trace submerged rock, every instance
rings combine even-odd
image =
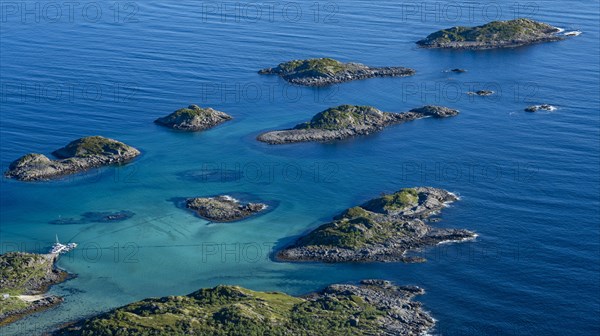
[[[415,75],[415,70],[403,67],[371,67],[357,63],[345,63],[329,58],[319,58],[317,59],[295,60],[279,64],[277,67],[259,70],[259,74],[274,74],[278,75],[288,82],[299,85],[310,86],[323,86],[351,81],[377,77],[401,77]]]
[[[66,175],[82,172],[89,169],[104,166],[124,163],[131,160],[140,154],[138,150],[121,142],[111,139],[98,136],[92,136],[79,139],[72,142],[66,146],[53,152],[53,155],[60,159],[58,160],[52,160],[42,154],[28,154],[12,162],[5,174],[6,177],[24,181],[48,180]]]
[[[494,21],[481,26],[471,27],[458,26],[438,31],[417,42],[420,47],[427,48],[462,49],[488,49],[516,47],[538,43],[563,40],[564,37],[557,35],[561,30],[548,24],[534,21],[529,19],[520,18],[520,19],[505,21]]]
[[[555,106],[547,104],[544,104],[540,105],[533,105],[526,108],[525,109],[526,112],[536,112],[540,110],[551,111],[553,111],[557,109]]]
[[[298,142],[339,140],[355,136],[368,134],[379,131],[388,126],[425,117],[448,117],[457,115],[459,111],[439,106],[427,106],[402,113],[383,112],[373,107],[367,106],[341,105],[321,112],[314,116],[311,121],[300,124],[291,129],[267,132],[258,136],[257,140],[271,144],[281,144]]]
[[[220,222],[229,222],[243,219],[256,214],[266,209],[268,205],[261,203],[252,203],[242,204],[237,200],[228,196],[215,196],[217,197],[197,198],[191,198],[186,200],[186,208],[190,209],[200,216],[211,221]]]
[[[131,211],[123,210],[116,212],[87,212],[82,214],[80,218],[60,218],[49,222],[50,224],[59,225],[74,225],[94,223],[98,223],[117,222],[124,221],[128,219],[133,217],[135,213]]]
[[[56,331],[53,335],[190,335],[230,335],[234,336],[257,335],[323,335],[336,336],[359,335],[423,335],[434,326],[435,320],[423,309],[421,303],[412,301],[415,296],[425,293],[421,288],[413,286],[397,286],[388,281],[376,280],[367,280],[357,284],[333,284],[318,292],[301,297],[296,297],[278,292],[258,292],[235,286],[220,286],[199,290],[188,295],[146,299],[76,323]]]
[[[439,213],[447,204],[459,200],[455,195],[445,190],[427,187],[405,188],[393,194],[384,195],[369,201],[362,205],[347,209],[332,221],[321,226],[298,239],[289,246],[276,253],[276,259],[284,261],[357,262],[407,262],[422,261],[422,258],[407,257],[406,252],[438,244],[442,242],[467,240],[476,237],[476,233],[461,229],[442,229],[429,226],[426,221],[430,216]]]
[[[242,169],[209,168],[205,168],[201,169],[197,169],[182,171],[177,174],[178,178],[181,179],[195,182],[210,183],[222,183],[233,182],[238,181],[242,179],[244,175]]]

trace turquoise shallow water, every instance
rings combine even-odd
[[[419,299],[439,322],[435,333],[448,335],[592,335],[599,331],[599,182],[599,32],[597,3],[542,1],[535,5],[498,2],[487,8],[481,4],[430,2],[425,5],[382,1],[296,3],[270,12],[265,2],[261,17],[245,5],[236,10],[235,3],[183,1],[171,5],[145,0],[130,8],[119,2],[119,16],[106,4],[96,23],[90,13],[50,22],[48,13],[37,18],[2,11],[0,59],[2,88],[0,123],[0,159],[3,169],[26,152],[48,153],[75,138],[95,134],[114,137],[140,149],[144,154],[128,166],[97,170],[84,175],[53,182],[33,184],[2,180],[0,226],[2,252],[14,250],[45,251],[57,233],[62,240],[78,242],[81,247],[58,262],[78,277],[51,290],[65,297],[65,303],[53,310],[37,314],[0,330],[2,335],[39,334],[59,324],[151,296],[182,294],[223,283],[302,294],[335,282],[350,282],[365,278],[381,278],[424,287],[428,293]],[[424,264],[385,264],[335,265],[274,263],[267,254],[346,208],[383,193],[418,184],[445,188],[461,195],[461,200],[443,212],[440,226],[468,228],[480,234],[475,242],[440,246],[424,252],[429,261]],[[442,120],[425,119],[393,127],[374,135],[331,144],[263,145],[253,139],[261,131],[294,125],[330,106],[344,103],[373,105],[385,111],[399,112],[430,103],[459,108],[459,117]],[[476,52],[452,52],[415,49],[414,42],[434,30],[459,24],[479,24],[494,19],[513,19],[515,11],[560,27],[583,30],[583,35],[569,40],[511,50]],[[256,70],[290,59],[324,56],[373,65],[401,65],[417,69],[417,75],[409,78],[373,79],[322,89],[292,87],[275,77],[257,76]],[[236,223],[211,225],[174,206],[172,198],[223,193],[272,201],[277,205],[269,214]],[[191,103],[215,107],[236,117],[234,121],[200,134],[175,133],[151,124],[154,119]],[[48,221],[94,211],[132,210],[136,216],[123,222],[56,226]],[[548,102],[560,108],[554,112],[524,113],[524,106]],[[491,98],[469,97],[463,92],[485,87],[499,92]],[[470,70],[462,75],[442,72],[457,66]],[[459,5],[462,15],[451,12],[450,4]],[[197,176],[216,171],[217,175],[204,180]],[[439,17],[430,13],[431,6],[441,8]]]

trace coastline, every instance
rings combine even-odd
[[[23,290],[27,294],[12,295],[8,298],[0,299],[0,303],[4,300],[10,300],[14,298],[20,301],[21,304],[26,303],[25,307],[12,310],[0,314],[0,327],[8,325],[35,313],[41,312],[55,307],[64,301],[63,297],[47,294],[52,286],[63,283],[76,277],[76,275],[56,266],[60,254],[37,254],[36,255],[51,261],[51,273],[57,276],[50,281],[43,281],[40,285],[33,289]],[[0,289],[1,294],[4,289]]]

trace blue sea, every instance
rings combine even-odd
[[[446,1],[406,2],[383,0],[288,2],[153,1],[81,2],[18,1],[0,3],[1,68],[0,157],[3,172],[19,156],[31,152],[48,154],[80,136],[99,135],[115,138],[142,150],[142,156],[128,165],[97,170],[51,182],[26,183],[3,179],[0,185],[1,251],[45,252],[56,239],[80,244],[78,248],[60,259],[59,266],[78,276],[50,290],[66,299],[58,308],[30,316],[0,330],[1,335],[39,335],[62,324],[148,297],[185,294],[219,284],[234,284],[257,290],[281,291],[300,296],[333,283],[349,283],[371,277],[424,287],[427,293],[417,298],[437,321],[434,335],[597,335],[600,331],[600,212],[600,140],[599,1],[474,2]],[[462,198],[442,212],[439,226],[472,229],[480,236],[473,242],[441,245],[421,252],[429,262],[418,264],[385,263],[361,264],[277,263],[268,258],[271,252],[348,208],[384,193],[419,185],[446,188]],[[384,111],[401,112],[430,103],[460,109],[459,117],[444,119],[425,119],[391,127],[377,134],[339,142],[270,146],[254,140],[260,132],[292,126],[327,108],[342,104],[372,105]],[[513,49],[486,51],[450,51],[418,49],[414,42],[439,29],[460,25],[473,25],[525,16],[583,34],[568,40]],[[257,75],[257,71],[287,60],[326,57],[378,66],[404,66],[416,69],[417,75],[405,78],[376,78],[323,88],[292,87],[278,77]],[[266,201],[271,205],[269,213],[240,222],[213,225],[177,207],[176,198],[223,194],[250,201]],[[194,134],[171,131],[153,124],[153,120],[190,104],[209,106],[232,115],[235,119],[209,131]],[[57,225],[51,221],[80,217],[84,212],[134,211],[135,216],[122,222]],[[525,106],[550,103],[559,109],[527,114]],[[482,89],[497,91],[493,97],[468,96],[465,92]],[[446,72],[453,68],[466,68],[466,73]]]

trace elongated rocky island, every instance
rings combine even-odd
[[[301,123],[290,129],[263,133],[256,138],[260,141],[271,144],[280,144],[315,141],[323,142],[348,138],[361,135],[365,135],[379,131],[386,127],[391,125],[427,117],[445,118],[458,115],[458,111],[450,108],[439,106],[426,106],[403,113],[397,113],[383,112],[373,107],[368,106],[342,105],[337,107],[330,108],[315,115],[310,122]]]
[[[48,295],[43,295],[47,290],[49,286],[62,282],[68,278],[68,273],[57,269],[53,266],[57,256],[50,254],[44,255],[28,253],[14,252],[4,254],[0,255],[0,326],[13,322],[31,313],[46,309],[62,302],[62,298]]]
[[[530,19],[521,18],[519,19],[504,21],[494,21],[481,26],[471,27],[458,26],[441,30],[431,34],[424,39],[417,42],[420,47],[427,48],[462,49],[486,49],[518,47],[538,43],[564,40],[563,36],[559,35],[560,29],[545,23],[538,22]]]
[[[241,204],[238,200],[226,195],[221,196],[197,198],[191,198],[186,200],[186,208],[190,209],[200,216],[211,221],[218,222],[227,222],[240,220],[256,214],[266,209],[268,205],[260,203],[251,203]]]
[[[406,252],[437,244],[443,242],[461,241],[475,238],[476,234],[470,231],[461,229],[444,229],[431,227],[427,223],[428,217],[439,212],[448,204],[457,200],[455,195],[445,190],[428,187],[405,188],[393,194],[387,194],[369,201],[362,205],[348,209],[336,217],[330,222],[301,237],[289,246],[277,252],[275,258],[282,261],[314,261],[334,263],[339,262],[419,262],[425,259],[407,256]]]
[[[24,181],[30,181],[47,180],[67,175],[81,172],[93,168],[110,165],[121,164],[131,160],[140,154],[138,150],[121,142],[111,139],[99,136],[92,136],[79,139],[72,142],[62,148],[57,150],[52,153],[59,160],[53,160],[42,154],[28,154],[16,160],[10,164],[8,171],[4,172],[6,177]]]
[[[190,105],[186,108],[182,108],[164,117],[155,120],[156,124],[170,128],[183,131],[189,131],[193,132],[206,130],[233,119],[230,115],[210,108],[202,108],[197,105]]]
[[[424,310],[419,302],[412,301],[413,297],[425,293],[421,288],[413,286],[396,286],[385,280],[363,280],[359,285],[347,284],[331,285],[319,292],[300,297],[296,297],[277,292],[258,292],[235,286],[219,286],[207,289],[202,289],[188,295],[146,299],[89,319],[80,321],[55,332],[54,336],[71,335],[166,335],[204,335],[227,336],[268,335],[320,335],[337,336],[360,335],[423,335],[434,326],[434,319]]]
[[[295,60],[279,64],[277,67],[259,70],[259,74],[274,74],[293,84],[308,86],[324,86],[356,80],[378,77],[401,77],[415,75],[415,70],[404,67],[371,67],[358,63],[345,63],[329,58],[316,58],[318,59]]]

